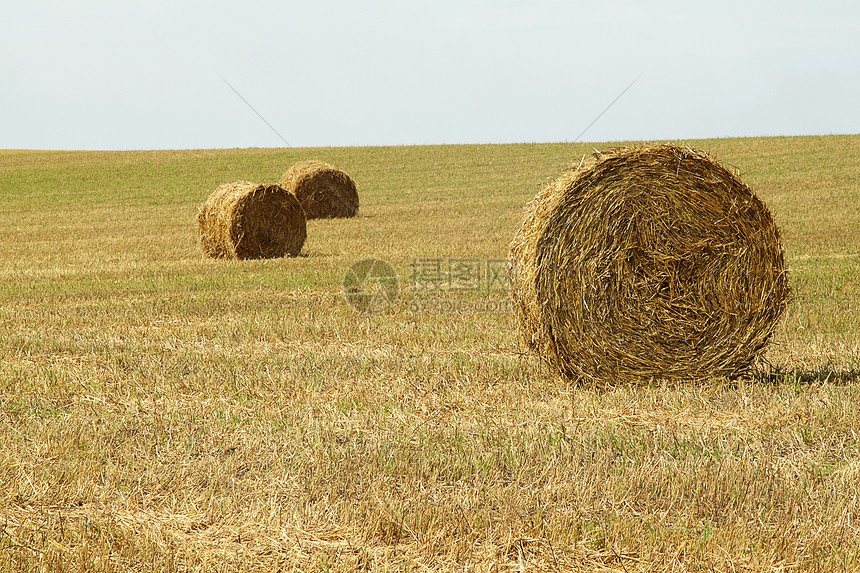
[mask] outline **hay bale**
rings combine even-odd
[[[295,194],[304,209],[308,219],[352,217],[358,213],[359,200],[355,183],[345,172],[325,162],[313,160],[297,162],[285,173],[280,182],[281,186]]]
[[[738,178],[701,151],[667,144],[599,152],[549,185],[531,201],[524,221],[510,246],[509,267],[513,304],[522,341],[567,378],[604,383],[658,379],[699,380],[721,376],[734,377],[746,373],[769,341],[785,309],[789,291],[778,229],[764,203]]]
[[[201,207],[198,213],[198,232],[202,249],[207,256],[218,258],[256,259],[298,255],[306,238],[306,221],[304,213],[296,197],[277,184],[258,184],[245,181],[240,181],[219,186]]]

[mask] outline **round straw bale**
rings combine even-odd
[[[779,232],[767,207],[746,184],[702,151],[670,145],[651,145],[596,153],[543,189],[530,204],[523,223],[510,246],[509,265],[512,299],[521,340],[567,378],[603,383],[660,379],[699,381],[718,376],[735,377],[747,372],[769,341],[786,307],[789,290]]]
[[[323,161],[309,160],[296,163],[282,177],[280,183],[284,188],[295,194],[304,209],[308,219],[352,217],[356,215],[359,207],[359,201],[356,185],[349,175],[337,168]]]
[[[202,248],[207,256],[218,258],[256,259],[298,255],[306,238],[306,221],[304,212],[295,196],[277,184],[259,184],[243,181],[220,185],[198,211],[198,231]]]

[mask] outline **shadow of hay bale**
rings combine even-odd
[[[775,385],[791,382],[801,385],[829,384],[840,385],[848,385],[860,381],[860,369],[842,369],[829,366],[818,368],[775,368],[753,372],[751,378],[760,383]]]
[[[521,341],[567,378],[607,383],[655,379],[702,380],[714,377],[735,377],[746,373],[772,337],[775,326],[785,311],[789,290],[779,232],[766,206],[742,181],[701,151],[667,144],[619,149],[595,154],[542,190],[528,206],[526,217],[510,246],[509,269],[512,297]]]

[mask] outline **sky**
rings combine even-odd
[[[860,3],[851,0],[629,1],[495,0],[238,1],[200,0],[9,0],[0,21],[0,139],[1,149],[176,149],[547,142],[660,141],[725,137],[860,134]]]

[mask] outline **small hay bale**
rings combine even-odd
[[[304,209],[308,219],[353,217],[358,213],[359,201],[356,185],[349,175],[337,168],[323,161],[309,160],[296,163],[285,173],[280,182],[281,186],[295,194]]]
[[[659,379],[697,381],[719,376],[736,377],[747,372],[768,343],[786,307],[789,290],[779,232],[768,209],[747,185],[702,151],[670,145],[654,145],[599,152],[543,189],[529,205],[525,218],[510,247],[509,265],[512,299],[521,340],[561,374],[571,379],[603,383]]]
[[[217,258],[257,259],[299,255],[306,238],[306,220],[304,212],[295,196],[277,184],[259,184],[243,181],[220,185],[201,207],[198,213],[198,231],[202,249],[207,256]]]

